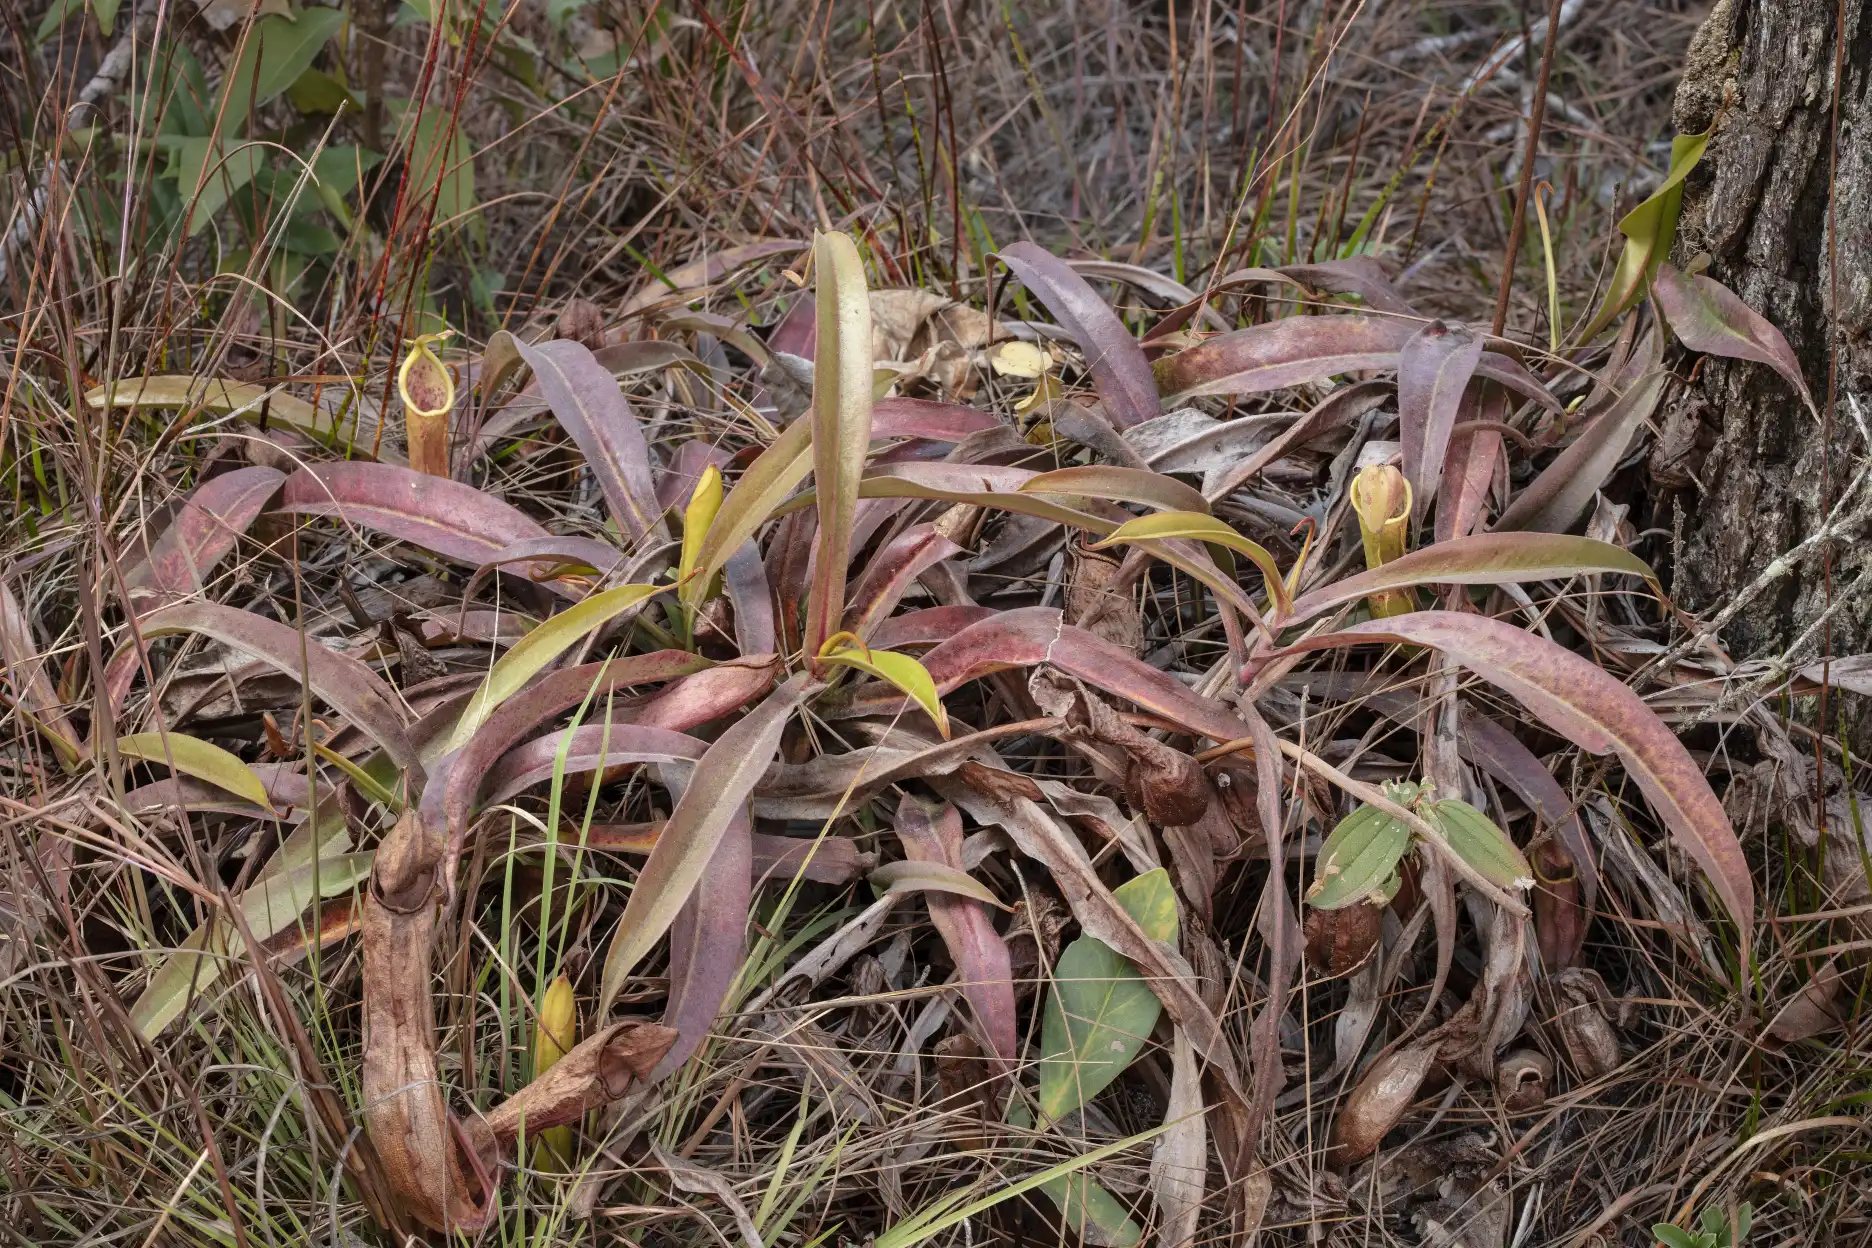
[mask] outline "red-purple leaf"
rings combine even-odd
[[[923,663],[944,695],[970,681],[1003,669],[1050,663],[1064,672],[1180,725],[1190,733],[1226,742],[1242,735],[1242,722],[1221,703],[1197,695],[1179,681],[1087,631],[1064,624],[1063,614],[1055,609],[1033,607],[998,613],[960,632],[923,656]],[[862,713],[885,712],[903,704],[903,696],[894,690],[869,688],[853,701],[853,709]]]
[[[207,636],[260,659],[298,679],[355,726],[376,741],[396,764],[419,778],[423,770],[405,731],[404,716],[387,685],[365,664],[304,636],[295,628],[237,608],[203,602],[188,602],[160,609],[139,621],[138,630],[144,641],[163,635],[188,632]]]
[[[888,618],[917,577],[938,563],[962,553],[961,548],[940,533],[930,524],[920,524],[905,530],[872,557],[852,596],[842,627],[865,639]]]
[[[1019,1037],[1009,951],[982,902],[933,891],[925,895],[930,914],[955,964],[963,994],[1003,1070],[1011,1070],[1018,1057]],[[932,810],[916,797],[907,795],[899,804],[894,825],[909,861],[939,863],[958,871],[963,871],[961,819],[955,808],[946,803]]]
[[[1396,368],[1400,349],[1416,329],[1414,322],[1350,315],[1291,317],[1221,335],[1155,363],[1158,384],[1173,404],[1204,395],[1239,395],[1275,390],[1354,371]]]
[[[1660,264],[1654,279],[1653,296],[1662,314],[1679,339],[1690,349],[1719,356],[1767,364],[1789,382],[1812,412],[1815,406],[1799,361],[1780,331],[1722,284],[1702,275],[1686,276],[1668,264]]]
[[[145,593],[184,596],[200,591],[209,573],[232,548],[285,480],[285,475],[269,467],[253,466],[222,474],[201,485],[184,502],[172,521],[151,547],[146,558],[124,572],[125,586],[132,597]]]
[[[357,462],[339,462],[306,467],[286,480],[279,510],[288,514],[337,517],[347,523],[378,531],[475,568],[489,562],[514,543],[551,537],[543,527],[513,507],[469,485],[391,465]]]
[[[1575,524],[1625,455],[1632,439],[1660,400],[1668,374],[1656,370],[1639,377],[1612,406],[1594,419],[1510,504],[1492,527],[1498,531],[1519,529],[1561,532]]]
[[[1597,901],[1599,879],[1596,861],[1573,804],[1545,766],[1508,729],[1464,705],[1461,722],[1463,742],[1474,763],[1515,794],[1541,822],[1556,833],[1573,862],[1583,889],[1583,905],[1590,913]]]
[[[601,1013],[607,1013],[631,971],[666,931],[703,876],[732,820],[745,816],[745,802],[775,756],[785,724],[815,686],[800,672],[716,740],[696,767],[657,844],[633,888],[606,957],[601,990]]]
[[[1283,266],[1278,272],[1313,288],[1339,294],[1354,294],[1360,297],[1366,307],[1376,311],[1414,317],[1418,315],[1408,302],[1398,293],[1381,265],[1370,256],[1360,255],[1341,260]]]
[[[906,646],[938,644],[948,640],[964,629],[999,614],[995,609],[971,604],[929,608],[884,619],[866,639],[869,644],[879,648],[896,649]]]
[[[743,656],[774,654],[779,650],[772,596],[766,571],[758,546],[751,539],[725,561],[722,568],[722,586],[733,611],[736,645]]]
[[[588,775],[634,764],[688,762],[701,758],[707,743],[687,734],[625,722],[596,722],[544,734],[509,750],[476,786],[488,804],[501,803],[552,777],[562,768],[563,775]],[[562,746],[565,750],[563,765],[559,759]]]
[[[746,960],[746,933],[752,896],[753,869],[750,819],[745,810],[737,810],[729,821],[707,866],[707,887],[695,889],[671,923],[668,973],[670,988],[663,1021],[677,1030],[677,1039],[648,1077],[653,1083],[680,1069],[706,1038]]]
[[[534,374],[542,393],[560,423],[577,444],[603,491],[615,522],[633,538],[640,538],[657,520],[660,514],[650,473],[649,452],[640,425],[614,376],[580,343],[562,339],[532,346],[516,340],[517,351]]]
[[[1699,767],[1670,730],[1633,691],[1586,658],[1504,622],[1482,616],[1432,611],[1387,618],[1380,626],[1307,639],[1281,653],[1288,654],[1362,644],[1411,643],[1435,648],[1513,695],[1556,732],[1592,754],[1615,752],[1676,840],[1704,870],[1741,931],[1745,948],[1752,939],[1755,899],[1748,864],[1727,816]]]
[[[768,693],[781,671],[774,654],[746,656],[674,680],[666,687],[631,710],[631,722],[684,733],[726,716]]]
[[[1494,532],[1440,542],[1409,553],[1392,562],[1312,591],[1296,601],[1287,623],[1308,619],[1332,608],[1380,592],[1426,584],[1497,584],[1559,579],[1590,573],[1624,573],[1655,581],[1655,575],[1647,563],[1620,547],[1591,539],[1568,535]]]
[[[1404,473],[1412,488],[1415,515],[1424,516],[1442,481],[1444,462],[1461,399],[1482,355],[1483,341],[1460,324],[1434,320],[1412,336],[1401,348],[1398,372],[1399,413]]]
[[[887,439],[906,438],[958,444],[969,436],[1003,426],[1006,422],[995,413],[952,403],[921,399],[895,397],[879,400],[874,404],[871,437],[874,442]]]
[[[757,880],[802,878],[817,883],[846,884],[871,869],[876,855],[861,851],[851,838],[839,836],[808,838],[755,833],[752,837],[752,871]],[[578,843],[591,850],[644,856],[650,854],[664,826],[664,821],[642,824],[591,824],[580,841],[577,827],[562,828],[562,843]]]
[[[1162,406],[1145,353],[1108,304],[1071,267],[1032,242],[1018,241],[998,253],[1017,279],[1041,301],[1081,349],[1112,423],[1122,430],[1158,415]]]
[[[657,481],[657,503],[660,510],[666,511],[672,507],[682,508],[690,499],[707,466],[712,465],[724,473],[730,466],[733,458],[719,447],[700,439],[691,439],[680,445],[669,468],[663,471]]]

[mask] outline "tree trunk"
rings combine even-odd
[[[1771,562],[1819,528],[1872,450],[1872,133],[1872,0],[1719,0],[1693,40],[1674,108],[1679,133],[1713,132],[1707,153],[1686,188],[1676,259],[1680,266],[1707,253],[1710,274],[1784,331],[1826,420],[1830,354],[1837,353],[1830,443],[1788,385],[1767,367],[1707,357],[1694,388],[1716,440],[1698,475],[1705,490],[1689,521],[1675,584],[1678,598],[1707,617],[1724,606]],[[1811,558],[1749,602],[1719,638],[1733,659],[1780,656],[1799,640],[1795,661],[1817,659],[1827,633],[1815,625],[1833,601],[1830,642],[1835,655],[1872,651],[1872,537],[1864,527],[1833,546],[1830,590],[1820,557]],[[1832,141],[1837,33],[1844,5],[1843,92],[1838,93],[1838,161]],[[1829,247],[1829,210],[1836,216],[1837,247]]]

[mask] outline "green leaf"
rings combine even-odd
[[[1321,847],[1316,861],[1314,882],[1306,894],[1307,903],[1320,910],[1340,909],[1366,899],[1385,887],[1411,842],[1411,827],[1373,806],[1363,806],[1341,821]]]
[[[472,146],[454,117],[435,104],[423,107],[408,139],[407,172],[410,192],[418,205],[428,204],[433,196],[433,221],[439,225],[450,221],[476,206],[476,198]]]
[[[722,503],[697,554],[698,578],[710,581],[726,562],[780,506],[812,468],[812,421],[801,419],[794,422],[749,465]]]
[[[814,242],[817,332],[812,401],[813,459],[818,521],[812,577],[807,596],[806,653],[815,655],[840,628],[846,605],[846,583],[860,483],[869,451],[873,406],[871,314],[861,258],[849,235],[832,232],[817,235]]]
[[[1146,1131],[1099,1147],[1010,1185],[998,1186],[986,1195],[969,1200],[975,1189],[967,1188],[942,1194],[924,1208],[895,1224],[875,1240],[875,1248],[913,1248],[956,1226],[976,1217],[1007,1200],[1046,1186],[1159,1136],[1168,1128],[1161,1124]]]
[[[1221,519],[1196,511],[1166,511],[1125,522],[1092,548],[1116,544],[1161,541],[1169,539],[1192,539],[1245,555],[1262,573],[1270,601],[1283,616],[1291,609],[1292,602],[1273,556],[1263,547],[1242,535]]]
[[[338,79],[317,69],[308,68],[297,77],[288,89],[287,98],[294,109],[304,114],[336,114],[346,108],[362,111],[362,104]]]
[[[1134,965],[1101,940],[1083,935],[1062,953],[1054,969],[1054,985],[1044,1014],[1038,1100],[1045,1120],[1055,1121],[1079,1108],[1124,1072],[1142,1049],[1162,1010],[1160,1001]],[[1177,909],[1168,873],[1160,867],[1114,889],[1114,896],[1151,939],[1170,944],[1177,937]]]
[[[445,747],[445,752],[459,749],[504,701],[522,688],[529,680],[562,653],[605,624],[668,587],[638,584],[617,587],[594,595],[542,623],[517,642],[492,668],[463,712]]]
[[[914,700],[931,717],[944,739],[950,738],[950,726],[940,692],[932,676],[920,661],[912,656],[884,650],[870,650],[860,645],[852,645],[820,656],[823,663],[848,666],[889,683]]]
[[[322,47],[337,34],[346,17],[343,9],[318,7],[305,10],[295,19],[282,16],[268,16],[254,23],[248,31],[240,55],[223,80],[222,97],[230,118],[245,118],[250,108],[261,107],[286,91],[308,69]]]
[[[209,742],[181,733],[148,732],[117,738],[117,750],[121,756],[172,767],[176,771],[205,781],[268,810],[272,809],[265,787],[255,773],[234,754]]]
[[[1530,888],[1533,883],[1533,873],[1525,858],[1505,833],[1481,811],[1461,799],[1444,799],[1431,804],[1426,816],[1444,835],[1445,840],[1454,853],[1492,883],[1505,890]]]
[[[1039,1184],[1039,1189],[1061,1212],[1064,1224],[1078,1234],[1085,1243],[1113,1248],[1128,1248],[1142,1241],[1142,1232],[1123,1204],[1092,1177],[1081,1170],[1051,1178]],[[1023,1130],[1033,1129],[1031,1113],[1023,1099],[1016,1097],[1007,1105],[1006,1118],[1010,1125]]]
[[[188,234],[192,237],[206,228],[214,214],[267,167],[269,150],[262,144],[237,141],[231,150],[215,139],[164,135],[159,141],[170,153],[170,162],[164,173],[176,179],[177,187],[185,201],[194,199],[189,218]]]
[[[1659,1223],[1652,1227],[1652,1234],[1668,1248],[1707,1248],[1704,1237],[1687,1232],[1671,1224]]]
[[[1683,181],[1700,160],[1708,144],[1710,133],[1674,137],[1670,167],[1658,189],[1629,213],[1618,225],[1627,241],[1601,307],[1575,340],[1586,344],[1636,300],[1671,250],[1677,227],[1683,192]]]
[[[293,925],[313,902],[349,892],[370,877],[372,853],[349,854],[350,840],[342,817],[308,818],[282,845],[255,883],[235,899],[254,938],[263,941]],[[214,920],[192,931],[179,948],[160,964],[130,1011],[131,1021],[145,1038],[153,1040],[181,1014],[192,997],[198,997],[221,977],[226,961],[239,956],[243,948],[237,930],[227,920]]]

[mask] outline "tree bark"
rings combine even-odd
[[[1691,45],[1674,106],[1679,133],[1713,132],[1707,154],[1687,185],[1675,261],[1681,266],[1707,254],[1710,274],[1781,329],[1799,358],[1823,418],[1818,423],[1787,384],[1766,367],[1705,357],[1693,391],[1716,438],[1698,476],[1705,489],[1689,520],[1675,587],[1680,600],[1707,616],[1722,607],[1774,559],[1817,529],[1872,448],[1872,157],[1872,0],[1718,0]],[[1814,557],[1746,605],[1720,639],[1734,659],[1780,656],[1837,601],[1829,638],[1836,656],[1872,650],[1872,575],[1870,525],[1833,546],[1830,592],[1820,557]],[[1830,442],[1824,435],[1830,355],[1837,353]],[[1843,91],[1835,91],[1835,59],[1842,2],[1844,10]],[[1817,660],[1825,632],[1816,631],[1791,659]],[[1829,210],[1837,223],[1837,246],[1829,247]],[[1838,160],[1831,133],[1838,98]]]

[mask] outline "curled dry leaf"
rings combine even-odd
[[[1553,1078],[1552,1064],[1545,1055],[1535,1050],[1518,1050],[1501,1059],[1496,1068],[1496,1093],[1504,1108],[1513,1113],[1524,1113],[1539,1107],[1546,1101]]]
[[[1419,1041],[1382,1056],[1370,1066],[1341,1107],[1332,1127],[1328,1157],[1333,1164],[1344,1167],[1371,1155],[1409,1107],[1439,1056],[1436,1044]]]

